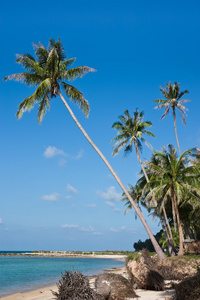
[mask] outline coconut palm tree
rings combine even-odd
[[[200,187],[194,184],[197,175],[198,175],[195,168],[189,164],[189,157],[195,153],[195,149],[190,149],[186,151],[181,155],[179,159],[177,158],[176,149],[172,145],[168,145],[168,152],[166,148],[163,148],[163,151],[155,151],[154,156],[160,160],[160,165],[154,164],[148,161],[147,165],[155,175],[150,180],[151,189],[147,195],[146,199],[156,199],[165,201],[169,196],[172,204],[173,219],[175,225],[177,222],[179,233],[179,250],[178,255],[183,255],[183,232],[181,223],[180,219],[179,206],[184,200],[185,195],[189,194],[196,199],[200,199]]]
[[[130,153],[133,149],[133,145],[134,145],[136,152],[137,157],[142,169],[147,182],[149,181],[149,180],[144,167],[140,156],[140,152],[142,149],[142,141],[150,147],[152,147],[149,142],[146,141],[143,136],[144,135],[155,137],[155,136],[151,131],[145,130],[153,125],[150,121],[143,121],[144,113],[145,112],[139,112],[137,108],[133,113],[133,117],[132,119],[128,111],[129,110],[125,110],[124,115],[118,117],[120,121],[113,123],[112,128],[114,128],[118,130],[117,136],[110,141],[116,143],[113,145],[114,151],[113,149],[112,155],[114,156],[119,153],[119,152],[122,148],[126,148],[124,150],[125,156]]]
[[[114,150],[112,154],[114,156],[119,153],[120,149],[125,148],[124,150],[125,156],[130,153],[133,149],[133,144],[134,144],[136,152],[137,157],[140,164],[147,183],[149,182],[149,177],[146,171],[141,159],[139,150],[142,151],[142,141],[149,146],[152,147],[143,137],[144,134],[155,137],[152,132],[146,130],[146,128],[151,127],[152,123],[149,121],[143,121],[144,112],[139,112],[137,108],[133,113],[133,117],[132,119],[127,109],[124,113],[124,115],[119,117],[120,121],[113,123],[112,127],[118,130],[117,136],[111,140],[111,142],[115,141],[115,144],[113,146]],[[130,193],[133,199],[135,199],[137,203],[141,202],[142,200],[139,193],[138,194],[138,189],[139,185],[137,185],[135,190],[134,186],[130,186]],[[165,223],[163,222],[162,217],[156,203],[155,203],[154,207],[157,212],[164,232],[168,241],[170,240],[167,235],[167,231],[165,227]],[[122,201],[126,200],[127,202],[125,204],[127,207],[125,212],[133,207],[125,195],[123,195]],[[167,244],[169,245],[170,253],[173,253],[173,243],[171,247],[170,242]],[[141,181],[140,184],[141,186]]]
[[[155,239],[150,229],[145,220],[144,216],[138,208],[121,181],[104,156],[92,141],[75,116],[69,105],[61,92],[61,88],[62,88],[71,101],[78,105],[87,117],[89,112],[89,105],[87,101],[79,90],[73,86],[65,82],[66,81],[73,80],[95,70],[85,66],[70,69],[68,68],[75,60],[75,58],[70,59],[66,59],[66,54],[60,40],[56,42],[50,38],[47,50],[40,42],[39,45],[34,44],[36,60],[31,54],[17,55],[17,63],[21,64],[27,71],[19,74],[14,74],[4,77],[4,80],[13,80],[20,81],[28,85],[33,85],[37,87],[34,93],[28,97],[19,105],[17,113],[17,118],[20,118],[25,111],[33,108],[35,104],[39,103],[38,112],[38,116],[39,122],[41,122],[46,112],[49,108],[51,99],[55,97],[59,96],[75,122],[83,134],[102,159],[107,166],[130,201],[135,209],[145,228],[151,240],[160,260],[166,257]]]
[[[181,152],[179,143],[178,138],[176,124],[176,110],[177,108],[179,112],[184,125],[186,124],[185,117],[187,117],[186,110],[189,110],[182,104],[190,101],[192,101],[188,99],[184,99],[180,100],[184,94],[189,93],[187,90],[180,92],[180,83],[175,82],[172,86],[172,84],[170,80],[168,85],[168,83],[166,83],[166,87],[160,86],[160,90],[163,95],[166,99],[159,99],[152,101],[160,104],[155,107],[155,109],[165,108],[165,111],[161,118],[161,120],[169,113],[170,109],[172,109],[174,122],[175,134],[179,152],[180,157],[181,156]]]

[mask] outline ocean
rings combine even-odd
[[[118,268],[124,266],[124,262],[112,259],[94,258],[71,258],[67,257],[63,258],[59,257],[0,257],[0,296],[26,291],[39,288],[43,286],[53,285],[57,283],[61,277],[61,273],[68,271],[74,270],[82,272],[85,275],[94,275],[98,273],[102,272],[106,269],[113,268]]]

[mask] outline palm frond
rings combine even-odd
[[[29,71],[37,74],[43,76],[45,73],[44,69],[34,60],[29,57],[31,56],[28,56],[17,54],[16,62],[22,65],[24,69],[28,70]]]
[[[39,124],[41,123],[47,110],[49,110],[50,106],[50,100],[48,96],[48,92],[44,95],[43,99],[40,102],[38,112],[38,120]]]
[[[33,94],[25,99],[18,107],[18,112],[17,110],[16,116],[18,119],[22,117],[23,113],[28,110],[30,111],[34,106],[37,103],[49,92],[50,92],[51,84],[50,79],[46,79],[41,83]]]
[[[40,75],[36,74],[28,73],[25,72],[23,73],[12,74],[4,77],[3,80],[5,81],[9,80],[13,80],[21,82],[26,84],[30,86],[33,85],[37,85],[41,82],[42,78]]]
[[[67,70],[64,74],[63,72],[62,78],[71,81],[75,80],[77,78],[81,78],[86,74],[92,72],[94,72],[97,71],[93,68],[88,67],[84,66],[80,66],[82,67],[78,67]]]
[[[63,87],[66,94],[70,99],[73,102],[78,106],[79,106],[85,115],[87,118],[89,114],[89,104],[87,100],[83,97],[83,95],[78,89],[71,85],[64,83],[66,82],[61,82],[61,84]]]

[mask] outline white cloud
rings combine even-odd
[[[66,188],[69,193],[74,194],[78,193],[78,190],[73,187],[69,184],[67,184],[67,188]]]
[[[121,232],[120,231],[119,229],[114,228],[110,228],[110,231],[117,233]]]
[[[106,201],[106,204],[111,207],[114,207],[116,205],[114,203],[110,201]]]
[[[111,226],[110,231],[117,233],[119,233],[125,230],[126,228],[126,226],[122,226],[120,227],[122,228],[118,229],[112,227]]]
[[[115,207],[114,210],[115,212],[119,212],[121,210],[119,208]]]
[[[66,165],[67,161],[67,159],[66,161],[63,157],[62,159],[60,159],[58,163],[60,167],[64,167]]]
[[[50,201],[54,202],[59,200],[59,194],[57,193],[53,193],[55,194],[43,195],[41,198],[41,199],[46,201]]]
[[[103,235],[103,233],[99,232],[93,232],[93,235]]]
[[[93,232],[94,234],[95,230],[92,226],[90,226],[86,227],[75,224],[65,224],[61,226],[62,228],[75,229],[76,229],[83,232]]]
[[[2,218],[0,218],[0,224],[3,224]]]
[[[53,158],[55,156],[67,156],[67,155],[64,151],[57,148],[53,146],[48,146],[50,147],[47,147],[43,155],[47,158]]]
[[[84,151],[82,150],[80,150],[77,155],[72,157],[73,159],[77,159],[77,160],[81,158],[82,158]]]
[[[78,228],[79,226],[80,225],[70,224],[65,224],[60,227],[65,228]]]
[[[114,186],[110,186],[109,189],[108,187],[106,192],[101,191],[97,191],[97,195],[100,197],[110,201],[116,201],[116,202],[120,201],[122,194],[117,192]]]
[[[80,227],[80,229],[78,230],[86,232],[90,232],[96,230],[91,226],[87,226],[89,227]]]
[[[92,208],[96,207],[96,204],[88,204],[84,206]]]

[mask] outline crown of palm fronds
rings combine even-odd
[[[155,109],[159,109],[164,108],[165,110],[164,114],[161,116],[161,120],[169,113],[170,109],[175,110],[175,108],[177,108],[181,116],[181,118],[184,124],[186,124],[185,117],[187,117],[187,115],[186,111],[189,110],[182,104],[190,101],[192,101],[188,99],[184,99],[180,100],[184,94],[190,93],[186,90],[180,92],[180,83],[174,82],[173,86],[170,80],[169,83],[166,83],[166,87],[160,86],[160,90],[163,95],[166,98],[164,99],[159,99],[152,101],[160,104],[156,106]]]
[[[56,97],[62,86],[67,96],[80,107],[84,114],[88,117],[89,111],[89,106],[88,101],[84,98],[82,93],[75,87],[65,82],[66,80],[71,81],[82,77],[87,73],[95,71],[95,69],[89,67],[83,66],[69,69],[69,66],[75,62],[76,58],[68,59],[59,38],[57,42],[53,39],[50,39],[47,49],[44,47],[42,43],[37,44],[33,44],[36,59],[30,54],[26,53],[22,55],[17,54],[16,62],[22,65],[22,66],[27,72],[9,75],[4,77],[4,81],[11,80],[20,81],[30,86],[35,85],[37,87],[34,93],[23,101],[19,106],[16,114],[17,118],[21,118],[24,112],[33,108],[36,103],[39,103],[38,114],[39,124],[41,122],[48,108],[49,110],[51,98]]]
[[[152,126],[152,123],[149,121],[143,121],[144,113],[145,112],[139,112],[137,108],[133,114],[133,118],[131,118],[131,117],[128,110],[125,110],[124,115],[122,115],[117,118],[121,121],[118,121],[113,123],[112,128],[114,128],[118,130],[117,136],[110,141],[115,143],[113,146],[114,149],[112,153],[114,157],[123,148],[125,148],[124,151],[125,156],[131,152],[132,152],[133,146],[136,141],[138,147],[142,152],[142,142],[143,142],[148,146],[152,149],[152,147],[149,142],[146,141],[143,137],[143,135],[146,135],[154,137],[156,136],[151,132],[145,129]]]

